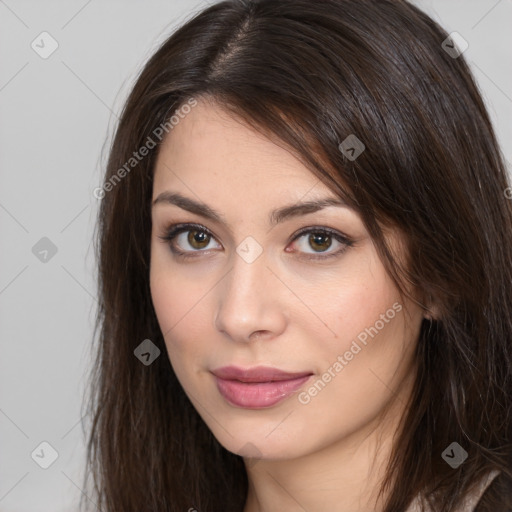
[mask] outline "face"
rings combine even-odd
[[[376,249],[358,214],[343,204],[296,208],[305,202],[326,201],[339,202],[339,198],[286,150],[232,118],[219,107],[201,100],[169,133],[162,146],[156,163],[153,193],[150,282],[153,303],[173,369],[190,400],[220,443],[227,449],[243,456],[282,459],[306,455],[347,439],[375,422],[393,397],[410,381],[413,353],[423,313],[412,304],[403,302],[377,255]]]

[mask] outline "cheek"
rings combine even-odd
[[[397,329],[396,312],[392,305],[401,301],[398,291],[375,254],[360,254],[353,258],[337,274],[325,275],[312,290],[310,284],[306,285],[302,292],[308,306],[317,318],[314,323],[308,321],[311,317],[306,318],[296,312],[296,319],[303,318],[303,329],[311,333],[313,324],[318,327],[317,334],[322,341],[317,347],[319,353],[332,359],[333,355],[341,354],[350,348],[351,342],[359,336],[363,341],[368,329],[374,328],[376,323],[381,339],[390,337],[390,331]]]
[[[363,424],[373,418],[399,387],[402,380],[409,372],[417,334],[422,315],[406,316],[405,310],[410,304],[403,304],[397,289],[378,260],[374,258],[359,267],[356,275],[342,279],[338,289],[327,296],[316,295],[319,308],[324,314],[322,318],[334,333],[316,346],[315,351],[319,365],[319,372],[315,379],[299,398],[300,403],[305,405],[316,428],[323,429],[322,419],[347,428]]]
[[[150,280],[152,300],[160,329],[163,335],[170,363],[176,376],[181,383],[186,386],[190,373],[190,363],[193,359],[193,354],[190,352],[194,345],[176,342],[181,339],[174,334],[186,325],[187,319],[185,305],[186,301],[186,294],[177,287],[176,283],[172,282],[165,276],[160,277],[157,271],[152,271]]]
[[[152,257],[150,272],[150,281],[151,297],[160,328],[165,337],[166,333],[171,330],[173,326],[177,321],[179,312],[177,306],[179,304],[177,290],[179,289],[175,280],[170,278],[171,274],[166,273],[156,257]]]
[[[159,326],[164,338],[170,361],[179,380],[186,379],[186,371],[193,371],[192,365],[199,361],[208,343],[204,328],[205,323],[210,316],[207,309],[208,307],[205,287],[200,280],[190,278],[175,269],[168,268],[169,256],[160,257],[156,255],[152,258],[150,273],[150,282],[151,296]]]
[[[370,418],[389,397],[389,393],[407,372],[409,368],[415,343],[415,330],[419,329],[420,318],[406,318],[404,305],[396,287],[375,255],[351,267],[352,273],[344,275],[323,288],[327,292],[322,294],[320,287],[314,295],[309,295],[310,305],[317,313],[325,327],[316,330],[316,338],[322,341],[308,348],[316,366],[318,384],[305,389],[301,403],[310,403],[310,411],[320,414],[330,404],[337,403],[338,407],[330,412],[334,421],[339,421],[351,411]],[[309,340],[314,338],[312,327],[303,319],[302,329],[309,334]]]
[[[152,302],[164,337],[173,332],[183,324],[190,322],[191,316],[197,317],[197,309],[201,307],[201,298],[205,294],[203,281],[199,279],[191,279],[186,271],[181,271],[172,260],[172,256],[166,245],[153,241],[150,268],[150,286]]]

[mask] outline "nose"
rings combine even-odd
[[[216,289],[217,301],[215,320],[215,328],[233,341],[242,342],[247,342],[258,339],[271,339],[280,335],[286,329],[288,309],[285,302],[291,298],[285,294],[287,289],[270,268],[264,252],[256,260],[249,263],[237,254],[233,255],[233,267],[228,273]]]

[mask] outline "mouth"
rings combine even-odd
[[[300,388],[314,374],[310,372],[289,372],[269,367],[255,367],[246,369],[233,366],[229,366],[216,369],[211,372],[215,377],[217,387],[219,392],[228,403],[235,406],[248,409],[257,409],[270,407],[284,400]]]

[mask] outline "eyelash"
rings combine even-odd
[[[204,250],[184,251],[175,248],[172,243],[177,236],[188,231],[196,230],[202,233],[206,233],[209,237],[215,238],[212,232],[204,226],[200,224],[194,224],[186,223],[184,224],[172,224],[166,229],[163,235],[158,237],[167,243],[173,254],[180,258],[185,260],[195,258],[197,253],[208,252]],[[300,256],[308,260],[325,260],[337,256],[341,256],[347,249],[353,245],[353,241],[347,237],[330,228],[313,226],[299,230],[290,241],[293,242],[304,235],[311,233],[328,235],[345,246],[325,256],[316,255]]]
[[[208,228],[199,224],[189,223],[181,223],[168,226],[163,235],[157,237],[167,243],[172,253],[178,257],[184,260],[195,258],[197,253],[208,252],[204,250],[184,251],[175,248],[172,243],[177,236],[184,232],[195,230],[199,232],[202,232],[215,239],[215,237]],[[324,256],[318,255],[314,255],[300,256],[305,259],[310,260],[325,260],[332,257],[339,256],[346,251],[349,247],[353,246],[353,241],[340,233],[330,228],[314,226],[302,229],[293,236],[291,243],[304,235],[312,233],[328,235],[345,246],[340,249]]]

